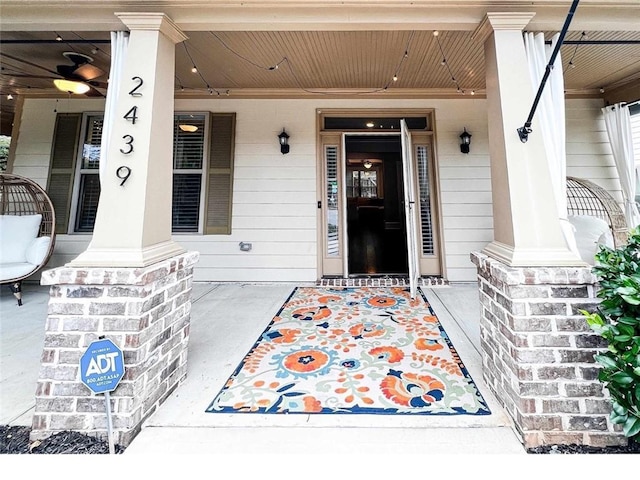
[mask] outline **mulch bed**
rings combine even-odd
[[[41,441],[29,442],[29,435],[32,428],[23,426],[0,426],[0,454],[109,454],[109,446],[107,441],[103,441],[78,432],[66,431],[55,434]],[[640,454],[640,443],[630,441],[627,446],[594,447],[581,445],[551,445],[526,449],[527,453],[532,454]],[[114,445],[115,454],[122,454],[126,448],[119,445]]]
[[[527,449],[527,453],[532,454],[636,454],[640,453],[640,443],[634,442],[629,442],[628,446],[618,446],[596,447],[581,445],[551,445],[538,447]]]
[[[109,445],[108,441],[102,441],[96,438],[77,432],[69,431],[65,431],[54,434],[44,440],[31,442],[29,441],[30,427],[20,426],[0,426],[0,454],[109,454]],[[124,452],[125,448],[119,445],[114,445],[114,453],[119,454]]]

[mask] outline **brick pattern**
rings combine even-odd
[[[139,432],[143,421],[176,389],[185,376],[189,333],[193,268],[199,257],[198,252],[189,252],[143,268],[59,268],[43,272],[41,284],[51,286],[40,373],[36,389],[36,403],[30,440],[44,439],[57,431],[70,430],[79,431],[103,439],[107,438],[105,394],[94,394],[80,380],[80,358],[90,343],[103,336],[113,341],[123,352],[126,373],[115,390],[110,393],[110,399],[115,443],[127,446]]]
[[[512,418],[526,448],[549,444],[579,444],[599,446],[625,444],[626,440],[618,426],[609,421],[610,405],[608,393],[597,379],[597,364],[593,361],[594,354],[606,347],[602,340],[590,330],[580,310],[592,311],[600,301],[597,297],[597,280],[589,268],[562,267],[518,268],[510,267],[481,253],[472,252],[471,259],[478,269],[478,282],[482,313],[480,323],[484,379]]]

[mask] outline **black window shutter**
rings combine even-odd
[[[74,170],[77,157],[82,114],[58,114],[56,119],[47,189],[48,194],[52,201],[55,210],[56,226],[56,232],[66,233],[68,228],[74,177]]]
[[[212,113],[210,119],[210,138],[209,159],[207,173],[207,196],[205,208],[205,234],[231,234],[232,207],[234,154],[235,138],[235,113]]]

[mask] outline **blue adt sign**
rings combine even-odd
[[[124,374],[124,363],[122,351],[110,340],[106,339],[102,339],[91,343],[80,359],[81,381],[90,389],[95,393],[101,393],[113,391],[117,386]]]

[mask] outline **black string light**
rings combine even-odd
[[[274,71],[279,69],[281,65],[285,64],[288,68],[298,88],[307,93],[325,95],[335,95],[335,92],[331,92],[312,90],[303,86],[295,69],[288,57],[284,56],[276,63],[271,65],[262,65],[243,55],[232,48],[218,35],[214,32],[210,31],[210,35],[214,37],[220,44],[232,54],[256,68],[267,71]],[[387,91],[391,85],[397,82],[404,62],[409,58],[409,48],[415,34],[415,32],[411,31],[402,56],[389,81],[382,87],[354,93],[353,90],[344,94],[354,95],[365,95]],[[220,91],[211,87],[202,75],[188,49],[187,42],[183,42],[184,47],[188,57],[192,65],[191,71],[198,74],[205,85],[207,90],[211,95],[215,92],[218,96],[222,95]],[[466,91],[461,88],[450,68],[445,54],[439,39],[439,32],[434,30],[433,34],[437,41],[442,57],[441,65],[446,66],[453,82],[454,82],[459,93],[466,94]],[[179,78],[176,76],[181,91],[186,90]],[[470,90],[469,93],[475,96],[475,90]],[[229,95],[229,90],[225,90],[224,94]]]
[[[395,82],[398,80],[398,75],[404,62],[408,59],[409,55],[409,46],[415,34],[415,31],[411,31],[409,37],[405,46],[404,54],[395,70],[395,72],[392,78],[392,81]],[[387,83],[384,88],[385,91],[389,87],[390,83]]]
[[[283,63],[287,65],[291,73],[298,88],[308,93],[326,95],[333,95],[333,93],[322,91],[317,91],[311,90],[303,86],[290,60],[285,56],[275,64],[266,66],[259,64],[237,52],[232,48],[219,36],[214,32],[208,32],[221,43],[221,45],[234,55],[253,66],[260,69],[270,71],[278,70]],[[386,83],[383,87],[362,92],[354,93],[357,95],[369,94],[387,91],[392,82],[396,82],[403,63],[409,57],[409,45],[415,33],[416,32],[412,31],[405,46],[404,53],[397,67],[393,76],[390,81]],[[348,92],[348,94],[355,94],[352,92]]]
[[[574,60],[575,56],[580,45],[576,44],[572,55],[567,65],[567,68],[573,68],[575,67]],[[589,39],[585,31],[584,30],[581,34],[579,41],[580,39],[580,41]],[[566,73],[566,68],[562,73]]]
[[[446,67],[452,81],[456,86],[457,92],[464,95],[466,93],[464,89],[461,88],[459,83],[452,72],[443,49],[439,37],[439,31],[435,30],[433,34],[437,42],[442,58],[441,65]],[[471,95],[475,95],[475,90],[471,90],[470,93]]]
[[[84,38],[79,34],[76,32],[72,32],[81,40],[87,42],[91,45],[91,54],[95,55],[96,54],[100,52],[100,53],[104,53],[109,57],[111,56],[107,54],[101,50],[98,46],[93,43],[91,43]]]
[[[208,92],[211,96],[215,92],[217,96],[221,96],[221,92],[211,87],[200,72],[187,47],[187,42],[183,42],[184,47],[187,54],[190,60],[192,65],[191,72],[193,73],[197,73],[205,85]],[[226,93],[228,96],[228,89]]]
[[[176,74],[175,77],[176,81],[179,86],[181,92],[184,92],[185,89],[180,79]]]

